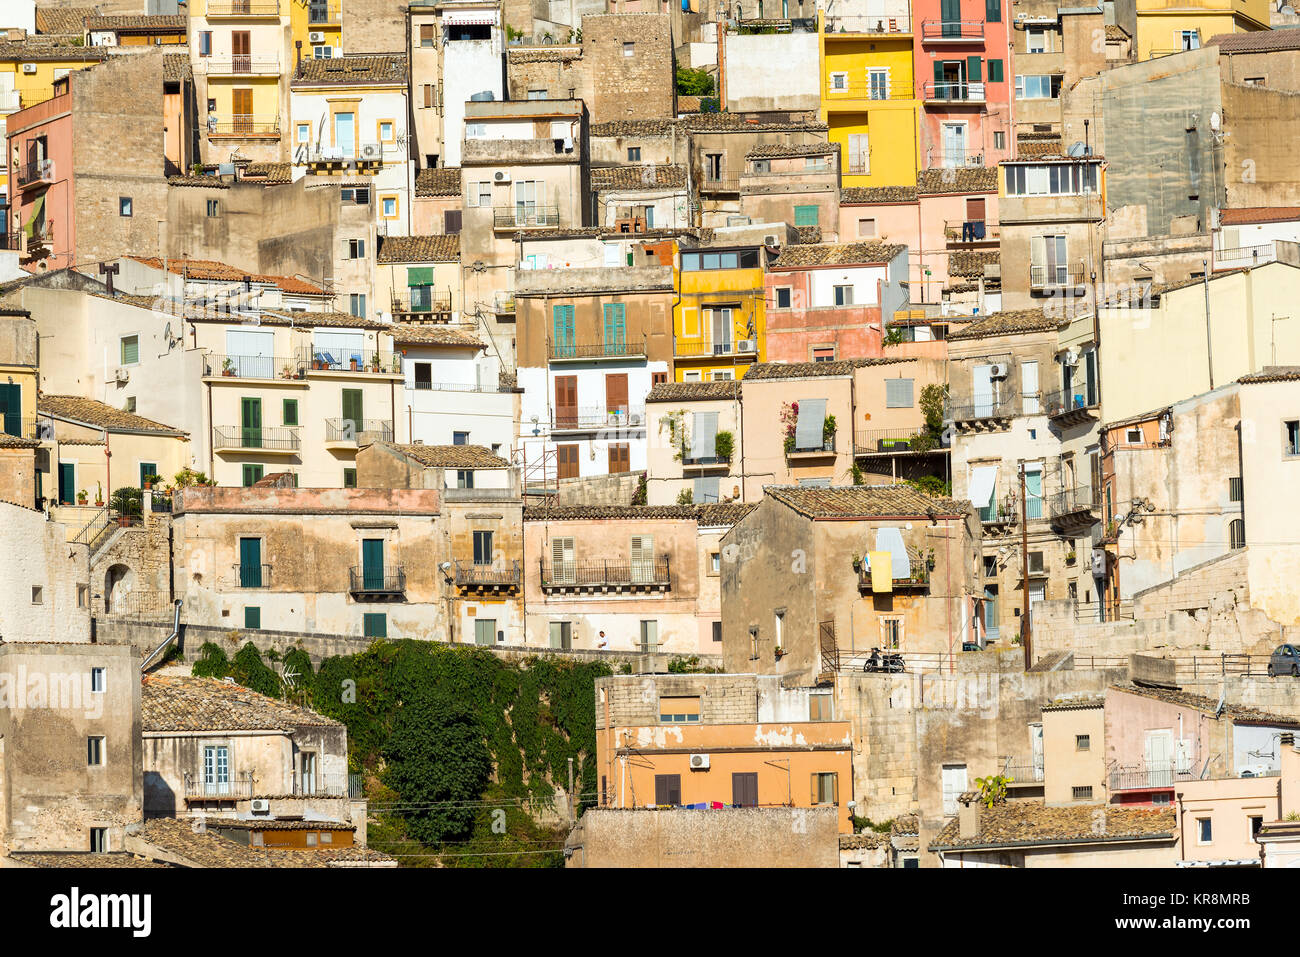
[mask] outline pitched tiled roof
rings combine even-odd
[[[969,250],[959,250],[949,253],[948,272],[950,276],[968,277],[979,278],[984,276],[984,266],[1000,264],[1000,250],[977,251]]]
[[[236,684],[207,678],[149,675],[142,678],[141,727],[144,732],[190,731],[291,730],[307,726],[335,726],[339,723],[318,713],[258,693]]]
[[[979,832],[975,837],[961,838],[959,818],[949,822],[930,844],[930,850],[993,847],[1030,847],[1038,845],[1080,842],[1109,842],[1139,839],[1173,839],[1177,830],[1174,809],[1127,808],[1110,805],[1078,805],[1063,807],[1047,807],[1040,803],[1015,801],[978,808]]]
[[[1265,366],[1260,372],[1249,374],[1238,379],[1237,381],[1244,384],[1249,384],[1292,381],[1300,381],[1300,366]]]
[[[1228,54],[1262,52],[1300,50],[1300,29],[1291,28],[1255,31],[1246,33],[1220,34],[1210,38],[1208,45],[1219,47],[1221,53]]]
[[[795,244],[818,244],[822,242],[822,235],[820,227],[815,225],[799,226],[794,227],[795,239]]]
[[[262,182],[278,184],[292,182],[292,164],[285,162],[254,162],[246,165],[243,170],[243,179],[256,179]]]
[[[22,437],[0,432],[0,448],[17,449],[31,449],[39,447],[40,444],[39,440]]]
[[[1114,685],[1113,690],[1162,701],[1169,704],[1190,708],[1213,716],[1218,710],[1220,699],[1178,690],[1130,685]],[[1289,727],[1300,727],[1300,719],[1256,708],[1252,706],[1225,702],[1222,714],[1236,722],[1265,724]]]
[[[157,433],[174,436],[186,436],[188,433],[93,399],[70,395],[55,395],[41,393],[37,399],[37,411],[110,431],[121,430]]]
[[[247,277],[253,281],[276,286],[286,293],[323,296],[328,294],[321,286],[294,277],[264,274],[259,274],[216,261],[192,259],[168,259],[165,263],[168,273],[186,276],[189,280],[241,281]],[[157,257],[128,256],[133,260],[154,269],[164,269],[164,260]]]
[[[380,237],[377,253],[377,262],[381,264],[419,262],[455,262],[459,261],[460,243],[460,234],[447,235],[421,235]]]
[[[831,142],[817,142],[800,144],[786,143],[764,144],[758,145],[749,150],[745,159],[814,157],[838,154],[840,150],[840,144]]]
[[[88,16],[85,21],[85,30],[90,31],[103,30],[157,32],[183,32],[187,29],[188,17],[183,15],[113,15],[111,16]]]
[[[0,41],[0,61],[54,61],[77,62],[99,62],[110,56],[102,48],[85,46],[69,42],[65,37],[32,35],[24,40],[14,42]],[[78,36],[82,32],[78,29]]]
[[[523,518],[527,521],[620,520],[695,520],[699,525],[716,527],[734,524],[755,507],[757,503],[724,502],[695,505],[645,506],[606,504],[556,506],[550,505],[525,505]]]
[[[389,324],[336,311],[292,312],[287,311],[263,311],[261,317],[264,324],[277,325],[292,325],[298,328],[338,328],[388,330]],[[225,321],[230,321],[228,316]]]
[[[940,515],[963,515],[970,509],[967,502],[929,496],[910,485],[850,486],[823,488],[807,486],[765,486],[764,493],[808,518],[866,518],[890,516],[926,516],[931,512]]]
[[[997,167],[954,167],[922,170],[918,175],[917,192],[922,195],[974,192],[997,192]]]
[[[589,132],[592,137],[642,136],[664,136],[672,134],[676,126],[675,121],[666,119],[650,119],[648,120],[620,120],[591,125]]]
[[[172,82],[189,81],[193,79],[193,72],[190,58],[185,54],[164,54],[163,61],[163,78],[165,82]]]
[[[379,83],[405,83],[407,76],[407,58],[401,54],[382,54],[378,55],[362,54],[327,59],[305,58],[300,61],[290,85],[302,83],[327,83],[343,85]]]
[[[210,829],[195,830],[192,821],[173,818],[156,818],[144,822],[137,834],[147,846],[158,849],[154,852],[177,858],[184,862],[181,866],[209,868],[326,867],[339,862],[346,862],[355,866],[361,864],[391,864],[393,859],[368,848],[357,846],[350,847],[290,849],[248,846],[219,835]]]
[[[169,186],[226,189],[230,188],[229,184],[215,176],[197,175],[170,176],[167,181]]]
[[[856,369],[868,366],[887,365],[915,361],[915,358],[887,357],[844,359],[834,361],[789,363],[781,362],[765,362],[752,364],[745,374],[745,381],[843,376],[852,374]]]
[[[1016,141],[1016,158],[1023,159],[1056,156],[1062,155],[1063,146],[1060,134],[1019,134]]]
[[[740,393],[740,380],[723,380],[707,382],[664,382],[654,385],[646,397],[646,402],[665,402],[733,399]]]
[[[424,466],[432,468],[479,469],[508,468],[509,462],[486,447],[474,445],[430,445],[418,444],[400,445],[389,443],[376,443],[400,452]]]
[[[37,34],[80,35],[84,33],[86,21],[92,18],[98,19],[98,8],[94,6],[71,7],[65,6],[37,6],[35,20]]]
[[[220,828],[227,828],[239,830],[282,831],[309,830],[356,831],[356,825],[342,822],[304,819],[227,819],[213,818],[209,826]]]
[[[827,124],[811,118],[793,119],[783,121],[765,118],[761,114],[729,113],[719,112],[692,114],[683,117],[678,121],[684,129],[697,132],[741,132],[745,131],[788,132],[806,131],[815,132],[825,132],[828,128]]]
[[[1220,223],[1225,226],[1247,224],[1259,224],[1300,220],[1300,207],[1291,206],[1287,207],[1257,207],[1226,209],[1220,210]]]
[[[416,196],[458,196],[461,191],[461,171],[459,167],[429,168],[419,170],[416,176]]]
[[[889,263],[901,252],[907,250],[905,245],[872,242],[851,242],[845,243],[801,244],[786,246],[769,268],[779,269],[784,267],[880,263]]]
[[[915,202],[918,197],[918,192],[915,186],[882,186],[878,187],[850,187],[841,189],[841,204],[875,204],[906,203]]]
[[[742,519],[757,506],[756,502],[721,502],[695,505],[697,525],[707,527],[717,527],[734,525]]]
[[[127,852],[98,853],[86,851],[59,851],[55,852],[12,852],[8,858],[21,866],[37,868],[57,869],[146,868],[164,868],[173,866],[162,862],[147,860]]]
[[[471,331],[473,327],[460,328],[438,324],[418,325],[394,324],[390,329],[395,345],[433,345],[471,347],[482,349],[484,345],[478,337]]]
[[[1041,707],[1043,711],[1059,711],[1089,709],[1103,707],[1105,702],[1105,694],[1095,694],[1077,693],[1079,694],[1064,695],[1056,698]]]
[[[686,184],[685,166],[672,164],[659,164],[657,165],[639,165],[592,168],[591,173],[591,188],[596,191],[611,190],[630,191],[669,188],[684,188]]]
[[[955,340],[983,338],[1005,335],[1014,335],[1055,330],[1061,325],[1061,320],[1046,314],[1042,308],[1020,310],[994,313],[977,320],[958,330],[950,332],[948,336],[949,341]]]
[[[1115,24],[1107,24],[1105,27],[1105,39],[1109,41],[1115,41],[1129,39],[1128,33],[1121,27]]]

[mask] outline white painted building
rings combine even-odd
[[[1293,207],[1255,207],[1217,210],[1218,224],[1212,231],[1214,270],[1226,270],[1257,266],[1280,259],[1294,262],[1295,244],[1300,243],[1300,209]],[[1279,244],[1291,244],[1290,255],[1279,249]]]
[[[505,66],[504,43],[498,3],[475,2],[447,2],[441,5],[442,13],[441,23],[443,104],[443,167],[461,166],[462,141],[464,137],[465,104],[472,99],[501,100],[505,98]]]

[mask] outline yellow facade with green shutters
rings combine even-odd
[[[1269,29],[1270,16],[1268,0],[1136,0],[1136,44],[1138,59],[1145,60],[1208,45],[1209,40],[1216,35],[1248,32]]]
[[[844,187],[915,185],[920,160],[918,130],[921,102],[916,98],[912,34],[908,33],[869,34],[846,32],[827,32],[823,23],[821,50],[821,114],[828,127],[828,139],[840,145]]]
[[[306,58],[314,56],[314,47],[326,46],[331,48],[333,56],[341,56],[341,0],[287,0],[290,4],[291,43],[290,48],[296,57],[297,43],[301,42],[302,57]]]
[[[752,363],[766,361],[763,250],[753,246],[734,248],[678,248],[674,267],[674,284],[679,293],[674,310],[674,377],[676,381],[713,381],[742,378]]]

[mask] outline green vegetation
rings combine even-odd
[[[676,505],[693,505],[693,488],[683,488],[679,493],[676,500]]]
[[[1008,784],[1013,782],[1014,778],[1003,775],[976,778],[975,783],[979,791],[979,797],[986,807],[991,808],[996,804],[1005,800]]]
[[[670,659],[668,666],[668,673],[677,674],[712,673],[722,673],[722,669],[713,667],[701,666],[699,656],[681,656]]]
[[[114,513],[125,516],[142,514],[142,489],[135,487],[120,487],[111,494],[109,504]]]
[[[676,73],[676,91],[679,96],[711,96],[715,93],[714,78],[706,69],[678,66]]]
[[[734,452],[734,436],[732,432],[728,431],[719,431],[715,437],[715,456],[722,461],[730,461]]]

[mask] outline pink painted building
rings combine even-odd
[[[922,169],[973,166],[995,167],[1000,160],[1010,158],[1012,146],[1012,110],[1014,74],[1012,68],[1008,24],[1010,0],[913,0],[914,74],[921,106],[919,151]]]
[[[72,265],[72,251],[75,246],[74,223],[72,95],[65,77],[56,83],[54,97],[9,115],[7,122],[9,173],[11,199],[6,232],[23,244],[21,261],[25,264],[42,259],[51,270]]]

